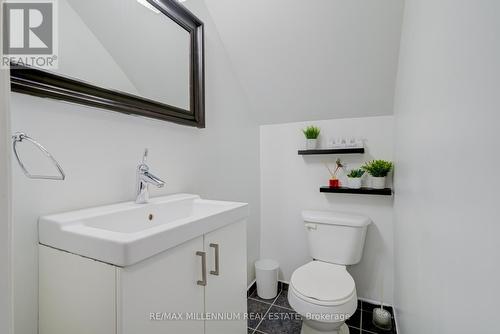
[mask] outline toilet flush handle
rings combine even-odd
[[[310,223],[306,223],[305,226],[307,229],[307,230],[311,231],[313,230],[317,230],[317,225],[315,224]]]

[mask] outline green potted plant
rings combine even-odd
[[[393,167],[393,163],[389,161],[381,160],[372,160],[374,161],[367,162],[362,168],[372,176],[372,187],[376,189],[381,189],[385,188],[386,181],[386,177]]]
[[[306,138],[306,148],[309,149],[316,149],[318,145],[317,144],[317,140],[320,134],[320,128],[315,126],[311,125],[302,130],[302,131]]]
[[[363,176],[365,172],[365,170],[361,169],[352,169],[347,175],[347,184],[348,188],[355,189],[360,189],[361,187],[361,181]]]

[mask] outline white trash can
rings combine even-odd
[[[262,259],[255,262],[256,277],[257,293],[260,298],[267,299],[272,299],[276,297],[278,292],[278,276],[279,264],[277,261],[269,259]]]

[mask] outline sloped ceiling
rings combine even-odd
[[[359,117],[392,114],[394,89],[397,68],[403,0],[205,0],[239,79],[253,109],[253,115],[259,123],[263,124],[350,117]]]

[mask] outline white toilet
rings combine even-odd
[[[288,296],[289,302],[293,309],[302,316],[303,320],[301,334],[348,334],[349,330],[345,322],[357,309],[357,298],[355,284],[353,279],[346,269],[346,265],[356,264],[361,260],[365,239],[367,227],[371,222],[370,218],[360,215],[326,211],[304,211],[302,214],[307,231],[310,254],[314,260],[298,268],[293,272],[290,282]]]

